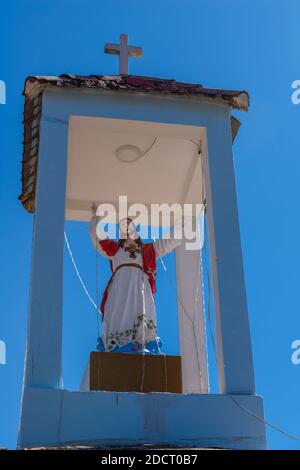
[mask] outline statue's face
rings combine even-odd
[[[126,219],[122,219],[120,222],[120,227],[121,237],[126,239],[128,238],[135,239],[136,237],[136,232],[135,225],[131,219],[127,218]]]

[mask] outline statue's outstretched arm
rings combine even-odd
[[[101,255],[108,259],[112,259],[117,250],[119,246],[118,243],[112,240],[105,238],[107,239],[99,239],[97,235],[97,225],[101,217],[94,215],[93,216],[90,222],[90,228],[89,226],[91,240],[94,246]]]
[[[175,230],[176,226],[178,228],[176,224],[175,225],[170,231],[167,237],[157,240],[154,243],[154,247],[156,255],[156,258],[160,258],[166,254],[171,252],[175,249],[181,244],[182,240],[182,236],[179,238],[175,238]],[[180,232],[179,230],[179,234],[180,236]]]

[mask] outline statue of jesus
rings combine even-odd
[[[112,270],[112,274],[108,282],[103,295],[100,309],[102,314],[103,326],[99,347],[100,351],[115,352],[138,352],[161,353],[160,349],[161,343],[157,335],[156,309],[154,297],[156,289],[156,260],[173,250],[181,243],[180,239],[171,238],[158,240],[152,243],[142,243],[131,218],[121,220],[120,227],[121,237],[119,241],[108,239],[98,240],[96,233],[96,226],[100,219],[94,212],[90,225],[90,232],[93,244],[102,256],[108,259]]]

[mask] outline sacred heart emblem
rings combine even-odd
[[[132,259],[136,259],[136,253],[141,253],[141,250],[136,243],[130,243],[129,245],[125,247],[125,251],[130,253],[130,258]]]

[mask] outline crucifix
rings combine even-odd
[[[128,45],[128,34],[120,34],[120,44],[116,44],[106,43],[104,51],[106,53],[119,55],[119,75],[128,75],[128,58],[133,57],[138,58],[143,56],[143,48],[139,47],[133,46]]]

